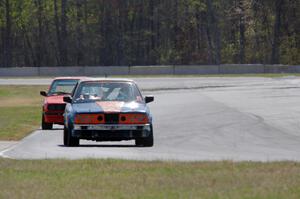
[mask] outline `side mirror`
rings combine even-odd
[[[45,91],[40,91],[40,95],[43,96],[45,96],[46,98],[47,94]]]
[[[72,101],[72,97],[70,96],[64,96],[63,99],[63,101],[67,103],[71,103]]]
[[[145,103],[149,103],[154,101],[154,96],[145,96]]]

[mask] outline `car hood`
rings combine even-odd
[[[64,100],[63,102],[63,97],[65,96],[61,95],[58,95],[56,96],[49,96],[45,98],[45,102],[48,104],[65,104]]]
[[[95,102],[83,103],[79,103],[73,104],[73,108],[74,112],[79,113],[101,113],[99,112],[110,113],[129,112],[147,112],[147,107],[144,103],[134,102],[129,102],[109,101],[97,101]]]

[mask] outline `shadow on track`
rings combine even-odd
[[[64,125],[54,124],[53,123],[52,129],[44,130],[40,127],[42,126],[40,126],[39,130],[49,132],[53,131],[64,130]]]
[[[64,145],[58,145],[59,147],[74,148],[91,148],[95,147],[102,148],[137,148],[135,147],[140,148],[144,148],[139,146],[133,145],[120,145],[116,144],[110,145],[97,144],[99,145],[95,144],[89,144],[91,145],[85,144],[83,144],[75,147],[68,147]]]

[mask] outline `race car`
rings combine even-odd
[[[67,102],[64,115],[64,130],[63,141],[65,146],[78,146],[81,138],[82,139],[97,141],[110,141],[135,140],[135,144],[138,146],[142,146],[149,147],[153,146],[153,134],[152,117],[149,108],[146,104],[155,100],[153,96],[145,96],[144,99],[135,82],[131,80],[123,79],[91,79],[89,80],[83,80],[79,81],[72,95],[64,97],[64,102]]]
[[[71,93],[78,81],[84,77],[56,77],[52,82],[50,87],[49,88],[48,93],[45,91],[40,91],[40,95],[44,96],[45,97],[42,110],[42,119],[41,126],[43,130],[48,130],[53,128],[53,124],[58,124],[63,125],[64,122],[63,115],[66,103],[63,100],[63,96]]]

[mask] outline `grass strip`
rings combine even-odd
[[[41,118],[41,112],[42,102],[43,98],[39,94],[39,90],[45,90],[48,86],[0,86],[0,140],[18,140],[24,137],[34,130],[39,127]]]
[[[261,199],[265,198],[274,199],[278,198],[292,199],[296,199],[300,198],[300,163],[287,162],[267,163],[258,163],[244,162],[240,163],[226,162],[196,162],[192,163],[160,162],[147,162],[116,160],[95,160],[91,159],[70,161],[66,160],[18,160],[0,159],[0,198],[111,198],[156,198],[204,198],[219,199],[217,198],[244,199],[252,198]]]

